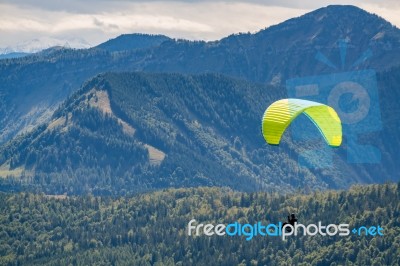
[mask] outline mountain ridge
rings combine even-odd
[[[159,46],[162,42],[166,41],[171,40],[168,36],[161,35],[139,34],[135,33],[133,34],[123,34],[113,39],[111,39],[96,46],[94,48],[106,50],[110,52],[114,52],[128,50],[143,49],[147,49]]]
[[[271,103],[284,97],[284,91],[273,86],[257,84],[216,74],[187,75],[183,74],[159,73],[124,72],[100,74],[86,82],[83,87],[64,102],[54,113],[51,121],[22,136],[8,142],[0,148],[0,188],[7,190],[18,182],[22,187],[52,194],[67,194],[126,195],[160,188],[202,186],[227,186],[233,189],[245,191],[292,191],[299,188],[317,190],[345,188],[355,183],[378,183],[397,180],[396,148],[400,142],[395,133],[398,129],[392,115],[397,113],[398,107],[393,106],[394,97],[382,103],[385,127],[383,131],[362,139],[368,143],[377,138],[378,142],[373,142],[382,152],[382,161],[376,165],[348,164],[346,154],[346,138],[342,147],[334,150],[334,162],[331,168],[310,169],[299,166],[296,156],[307,148],[318,147],[318,142],[304,146],[293,142],[290,130],[285,133],[280,147],[267,146],[260,132],[260,121],[265,108]],[[296,119],[293,123],[303,123],[307,131],[322,138],[310,121]],[[393,73],[382,74],[381,82],[392,84]]]
[[[43,37],[41,38],[37,38],[29,41],[25,41],[20,43],[13,46],[9,46],[4,48],[0,48],[0,59],[5,58],[12,58],[19,57],[16,55],[22,54],[27,55],[37,53],[50,48],[59,46],[67,48],[80,49],[90,48],[92,46],[83,39],[76,38],[68,39],[70,40],[48,37]]]
[[[242,121],[241,134],[255,134],[247,124],[251,121],[253,126],[258,125],[258,121],[249,115],[238,116],[243,108],[232,108],[230,117],[225,114],[230,106],[244,105],[248,113],[253,113],[256,107],[261,117],[262,104],[256,102],[255,96],[259,99],[268,97],[263,87],[215,74],[205,74],[197,76],[173,74],[119,73],[106,73],[97,76],[90,80],[55,112],[51,122],[40,127],[25,136],[9,142],[1,148],[0,158],[3,175],[12,175],[13,171],[21,169],[22,181],[33,187],[37,185],[50,193],[81,193],[91,191],[96,194],[109,193],[131,193],[159,187],[205,185],[219,184],[249,190],[253,190],[259,177],[251,168],[252,163],[244,157],[238,156],[241,152],[232,147],[232,140],[228,130]],[[218,101],[229,98],[231,103],[220,106]],[[240,179],[249,180],[242,185]],[[239,171],[235,174],[232,167]],[[47,179],[51,184],[45,185]],[[208,89],[215,90],[212,94]],[[234,99],[240,97],[240,102]]]

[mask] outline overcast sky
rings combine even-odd
[[[352,4],[379,15],[400,28],[400,0],[381,1],[377,0],[355,0],[341,1],[307,0],[299,1],[285,0],[221,1],[183,0],[179,1],[107,0],[88,0],[84,1],[72,0],[67,1],[51,0],[47,1],[39,0],[0,0],[0,47],[12,46],[22,42],[38,38],[50,37],[68,40],[82,39],[93,45],[97,44],[124,33],[158,33],[177,38],[211,40],[219,39],[232,33],[245,32],[255,32],[266,27],[330,4]]]

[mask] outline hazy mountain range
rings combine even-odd
[[[75,38],[67,40],[63,39],[47,37],[42,37],[40,38],[22,42],[16,45],[0,48],[0,59],[5,58],[9,58],[18,57],[18,55],[27,55],[45,50],[54,47],[58,46],[68,48],[83,49],[91,47],[89,43],[82,39]]]

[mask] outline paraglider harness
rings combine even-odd
[[[294,225],[297,221],[298,219],[296,218],[294,213],[291,214],[286,217],[288,218],[288,222],[284,222],[282,225],[282,230],[284,226],[288,224],[292,225],[293,227]],[[291,228],[289,227],[287,227],[286,230],[287,232],[291,232]]]

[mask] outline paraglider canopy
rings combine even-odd
[[[283,99],[275,102],[270,105],[265,112],[262,121],[262,133],[267,143],[273,145],[279,145],[282,136],[285,130],[296,117],[303,113],[315,124],[323,136],[328,145],[334,147],[340,146],[342,141],[342,127],[340,119],[336,112],[332,107],[316,102],[298,99]]]

